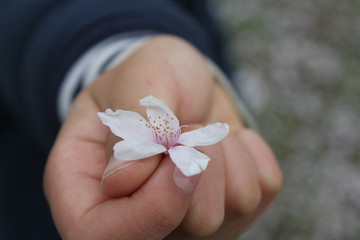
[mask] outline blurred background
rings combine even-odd
[[[229,57],[237,70],[235,76],[262,129],[262,133],[275,151],[285,176],[285,181],[282,191],[265,216],[240,239],[249,240],[317,240],[360,239],[360,1],[356,0],[229,0],[225,1],[215,0],[214,3],[229,39],[227,46]]]

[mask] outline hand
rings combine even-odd
[[[255,133],[249,130],[244,130],[242,123],[227,96],[214,80],[202,56],[188,44],[177,38],[168,36],[159,36],[154,38],[119,66],[104,74],[91,85],[80,93],[75,101],[54,145],[47,164],[44,179],[45,192],[50,205],[55,223],[61,236],[65,239],[195,239],[207,236],[208,239],[232,239],[247,228],[267,207],[280,188],[282,180],[282,176],[275,159],[266,143]],[[173,180],[174,166],[169,157],[160,155],[148,158],[120,170],[102,180],[102,175],[108,160],[112,155],[112,147],[119,139],[109,133],[108,129],[101,124],[96,114],[108,108],[129,110],[139,112],[145,116],[144,108],[138,105],[138,100],[151,94],[165,101],[178,117],[182,125],[204,124],[216,122],[228,122],[233,132],[219,144],[203,148],[204,152],[212,159],[204,173],[192,179],[193,191],[186,191],[176,186]]]

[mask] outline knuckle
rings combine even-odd
[[[283,175],[280,169],[278,168],[274,170],[261,180],[262,190],[265,196],[271,198],[275,197],[281,189],[283,184]]]
[[[187,232],[191,235],[195,237],[199,237],[201,238],[209,236],[216,232],[220,227],[222,224],[224,220],[224,208],[210,208],[205,211],[202,211],[200,214],[199,211],[193,212],[189,218],[185,220],[185,228]]]
[[[253,186],[250,188],[242,189],[241,191],[237,191],[232,198],[231,205],[232,211],[234,214],[242,216],[247,215],[251,213],[257,209],[260,204],[262,197],[262,193],[260,188],[259,185],[255,185],[257,186]]]
[[[175,210],[173,208],[172,204],[159,204],[158,206],[154,206],[153,209],[154,213],[153,214],[154,218],[154,222],[157,229],[161,231],[164,230],[171,230],[176,228],[180,223],[182,219],[182,216]]]

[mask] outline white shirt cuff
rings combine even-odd
[[[100,75],[123,61],[140,47],[148,40],[152,37],[154,33],[147,31],[134,32],[124,33],[112,36],[98,43],[89,49],[75,62],[66,75],[59,90],[58,99],[58,114],[61,120],[65,118],[78,89],[81,89],[88,85]]]

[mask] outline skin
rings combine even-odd
[[[190,45],[182,40],[172,36],[160,35],[152,39],[123,63],[101,76],[78,95],[64,123],[50,154],[44,176],[44,188],[56,226],[62,238],[67,239],[212,239],[233,239],[250,226],[265,210],[281,187],[282,181],[282,174],[274,156],[265,141],[255,132],[245,129],[230,100],[213,78],[202,55]],[[192,187],[191,191],[186,191],[176,186],[172,177],[175,168],[168,155],[159,155],[148,158],[122,169],[102,180],[102,174],[112,154],[112,146],[120,139],[111,134],[107,127],[101,124],[96,114],[108,108],[136,111],[145,116],[145,108],[138,105],[139,99],[149,95],[156,96],[168,104],[183,125],[191,125],[192,129],[214,122],[226,122],[230,125],[231,133],[219,143],[202,149],[211,159],[207,169],[200,175],[191,178]]]

